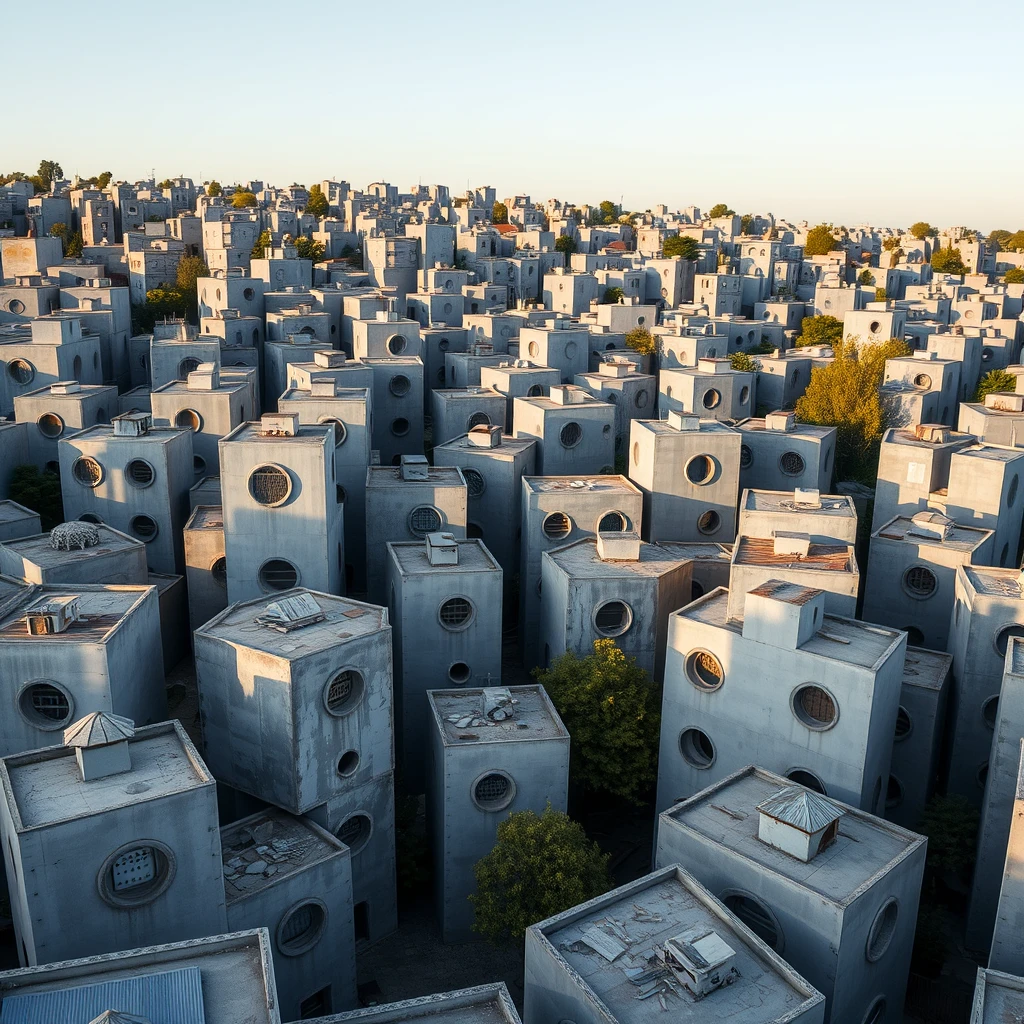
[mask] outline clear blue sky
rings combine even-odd
[[[1024,4],[999,0],[987,4],[862,0],[857,3],[657,0],[629,3],[520,0],[314,4],[249,3],[89,4],[55,0],[49,4],[11,3],[3,16],[3,107],[9,112],[0,135],[0,169],[34,172],[42,156],[59,160],[67,174],[111,170],[118,179],[184,174],[229,182],[253,177],[282,185],[340,176],[358,187],[382,178],[405,188],[417,181],[496,186],[499,197],[518,192],[583,202],[612,198],[631,209],[726,202],[740,212],[767,212],[793,219],[905,224],[921,218],[941,226],[1024,228],[1024,130],[1020,66]]]

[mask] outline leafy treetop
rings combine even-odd
[[[646,327],[640,326],[629,331],[625,336],[625,343],[628,348],[643,356],[653,356],[656,351],[656,343],[654,337]]]
[[[1008,269],[1003,277],[1006,284],[1015,284],[1024,283],[1024,267],[1019,267],[1015,266]]]
[[[492,208],[492,215],[491,219],[493,224],[509,224],[507,204],[496,200]]]
[[[172,187],[172,182],[169,178],[163,180],[157,184],[157,188],[162,190]]]
[[[912,236],[919,240],[936,235],[937,231],[934,227],[927,222],[922,221],[913,223],[909,229]]]
[[[606,288],[604,292],[601,300],[603,304],[617,304],[623,299],[624,293],[622,287],[612,286]]]
[[[690,236],[682,235],[675,235],[665,238],[662,245],[662,253],[667,259],[678,256],[686,260],[697,260],[702,253],[698,242]]]
[[[820,224],[808,232],[807,238],[804,249],[805,256],[811,256],[824,255],[838,248],[838,244],[833,234],[832,225]]]
[[[263,230],[259,236],[251,251],[250,259],[265,259],[268,251],[272,246],[272,236],[270,230]]]
[[[208,183],[206,187],[206,194],[211,197],[221,196],[223,191],[221,184],[215,180]]]
[[[235,192],[232,196],[232,207],[237,209],[258,207],[258,202],[257,197],[251,191],[243,190]]]
[[[329,204],[327,198],[322,192],[322,188],[320,184],[313,184],[310,188],[304,212],[309,214],[318,218],[325,217],[329,212]]]
[[[937,249],[933,254],[931,260],[932,267],[935,272],[958,275],[962,275],[968,272],[968,268],[964,263],[959,250],[950,245],[946,247]]]
[[[974,402],[983,403],[987,394],[1002,392],[1012,392],[1016,391],[1017,377],[1002,369],[995,369],[987,373],[980,379],[973,398]]]
[[[736,351],[729,356],[732,370],[747,372],[758,372],[761,368],[761,362],[745,351]]]
[[[304,259],[308,259],[315,263],[321,262],[325,257],[325,247],[324,243],[310,238],[306,236],[298,236],[294,241],[296,252],[298,257]]]
[[[578,248],[576,240],[573,236],[566,234],[561,234],[555,241],[555,249],[567,256],[576,252]]]
[[[711,219],[735,215],[735,211],[729,207],[724,203],[717,203],[708,211],[708,215]]]
[[[843,340],[844,330],[843,322],[837,318],[829,315],[818,315],[820,316],[804,317],[801,322],[801,332],[796,341],[796,347],[815,346],[835,346]]]

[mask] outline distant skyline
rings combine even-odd
[[[643,6],[596,1],[555,4],[524,0],[510,8],[455,0],[437,6],[410,2],[287,10],[263,0],[242,7],[183,0],[172,8],[115,4],[98,9],[58,0],[43,8],[18,3],[5,12],[4,105],[10,115],[0,140],[0,172],[35,171],[40,158],[57,159],[67,175],[112,171],[116,179],[185,175],[229,183],[254,177],[278,185],[341,177],[359,188],[382,178],[405,190],[416,181],[447,184],[456,195],[468,186],[493,185],[501,198],[518,192],[581,203],[610,199],[630,210],[727,203],[739,213],[766,213],[796,221],[903,226],[922,218],[940,227],[964,225],[984,231],[1024,228],[1024,194],[1019,187],[1024,141],[1017,66],[1024,8],[1004,0],[975,8],[940,0],[917,6],[867,0],[842,8],[806,0],[770,5],[749,0],[713,5],[651,0]]]

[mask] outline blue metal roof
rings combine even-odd
[[[117,1010],[146,1017],[154,1024],[205,1024],[200,971],[196,966],[164,972],[121,978],[114,980],[48,991],[7,995],[0,1004],[0,1024],[89,1024],[106,1010]]]

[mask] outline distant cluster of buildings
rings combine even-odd
[[[1024,579],[1021,573],[1024,287],[999,278],[1024,260],[960,229],[925,238],[866,227],[847,230],[827,256],[804,256],[808,225],[659,208],[624,222],[596,223],[591,209],[506,197],[507,223],[493,223],[496,191],[322,182],[327,215],[307,213],[308,190],[249,184],[255,208],[178,179],[92,188],[63,180],[39,196],[26,181],[0,186],[0,688],[0,836],[21,970],[0,977],[0,1021],[149,1022],[262,1022],[437,1018],[519,1024],[502,985],[357,1012],[356,955],[397,929],[395,795],[425,796],[438,930],[446,943],[472,940],[474,871],[509,812],[567,808],[570,735],[542,685],[503,678],[502,643],[514,626],[526,670],[610,638],[663,687],[654,873],[529,929],[525,952],[525,1024],[711,1019],[879,1024],[901,1020],[927,845],[914,830],[934,793],[959,794],[981,813],[965,945],[983,956],[974,1024],[996,1005],[1024,1013]],[[804,318],[829,315],[863,342],[907,339],[912,354],[887,360],[881,398],[888,418],[875,489],[836,479],[837,429],[798,422],[792,408],[834,350],[794,346]],[[197,324],[172,316],[141,335],[131,325],[149,290],[173,282],[183,256],[202,257]],[[9,497],[19,466],[59,475],[64,522],[44,533],[39,514]],[[181,722],[164,673],[192,656],[199,702]],[[956,248],[970,273],[954,279],[931,271],[937,245]],[[1016,388],[973,401],[980,379],[994,368],[1016,377]],[[66,260],[55,224],[82,233],[82,256]],[[668,238],[692,238],[696,259],[663,256]],[[321,263],[298,257],[299,236],[323,245]]]

